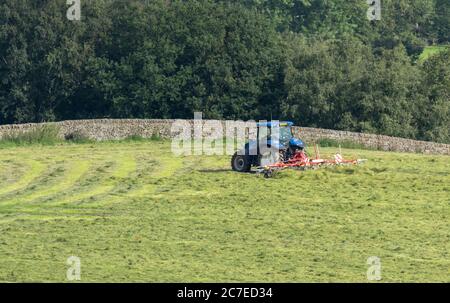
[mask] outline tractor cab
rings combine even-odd
[[[305,149],[305,145],[303,141],[294,137],[292,131],[293,122],[283,122],[273,121],[271,122],[257,123],[257,136],[256,140],[251,140],[240,150],[234,154],[231,161],[231,165],[234,171],[243,172],[249,172],[252,166],[263,166],[272,164],[278,162],[288,161],[294,155],[296,151]]]

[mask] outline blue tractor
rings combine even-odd
[[[257,136],[256,140],[251,140],[240,150],[234,154],[231,160],[231,165],[233,170],[239,172],[249,172],[252,166],[259,167],[279,162],[287,161],[295,155],[297,151],[306,149],[306,147],[303,141],[294,137],[292,131],[293,122],[276,122],[271,122],[257,123]]]

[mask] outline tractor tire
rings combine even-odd
[[[235,171],[244,173],[245,172],[249,172],[251,169],[251,160],[249,156],[243,155],[239,155],[236,153],[235,153],[232,158],[231,161],[231,165],[233,170]]]

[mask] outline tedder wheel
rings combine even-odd
[[[273,176],[273,172],[270,170],[268,170],[264,172],[264,177],[267,178],[271,178]]]
[[[239,172],[249,172],[251,168],[251,164],[250,157],[245,155],[239,155],[236,153],[235,153],[232,158],[231,161],[231,165],[233,170]]]

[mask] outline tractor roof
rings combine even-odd
[[[294,125],[294,123],[289,121],[270,121],[268,122],[263,122],[257,123],[257,127],[270,127],[268,128],[275,127],[289,127]]]

